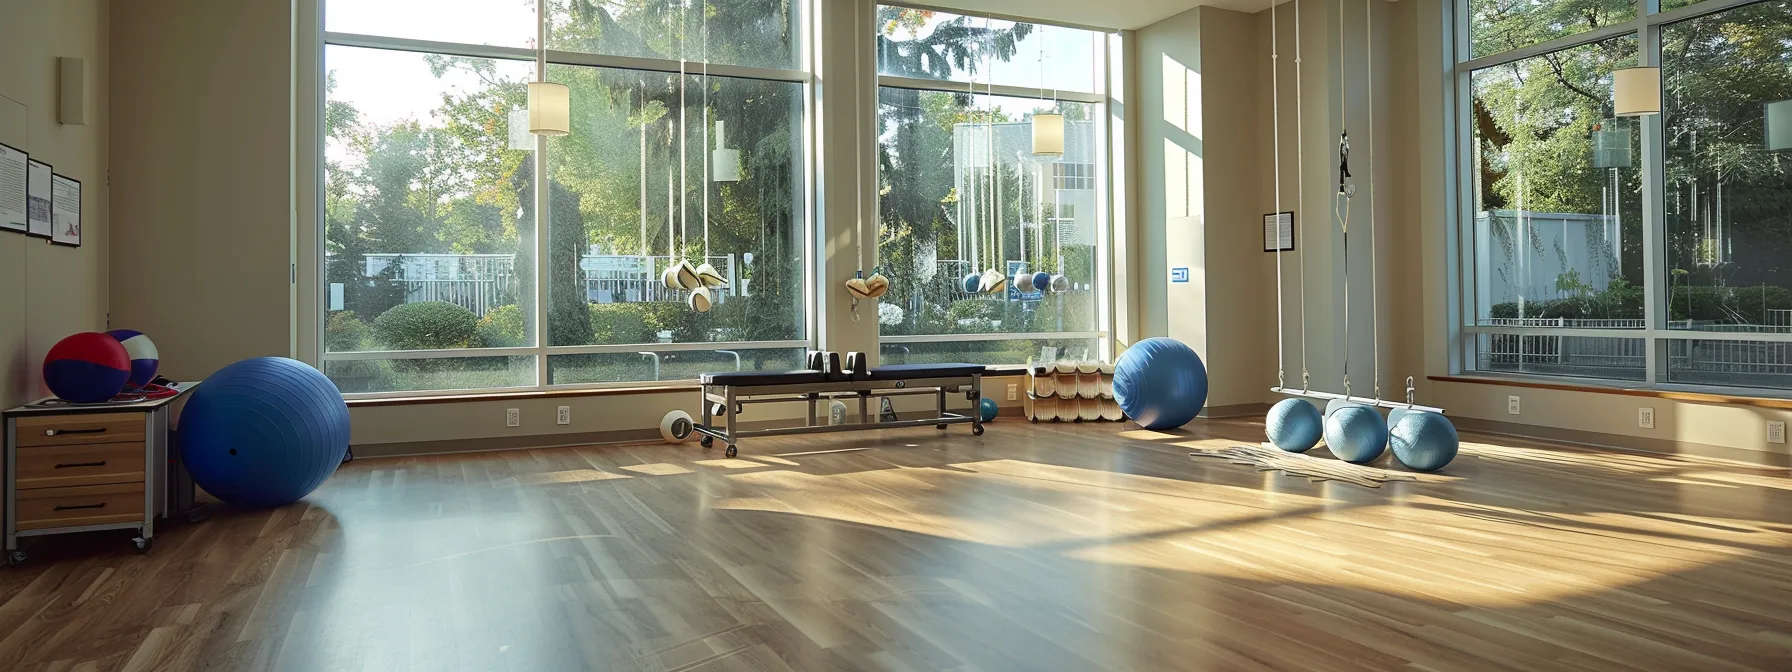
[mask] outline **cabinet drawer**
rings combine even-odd
[[[144,442],[146,417],[143,413],[111,413],[28,417],[16,418],[16,440],[18,446],[46,446],[110,443]]]
[[[16,454],[16,474],[15,487],[20,490],[42,488],[143,482],[145,475],[144,443],[139,442],[80,445],[74,446],[36,446],[20,447]]]
[[[145,509],[145,491],[143,482],[120,484],[22,490],[16,492],[16,529],[21,531],[38,529],[134,522],[143,520]]]

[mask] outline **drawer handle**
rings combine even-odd
[[[55,465],[54,469],[73,468],[96,467],[101,467],[106,465],[108,461],[103,461],[78,463],[60,463]]]
[[[63,506],[58,506],[54,507],[53,511],[66,511],[88,509],[95,509],[104,508],[107,503],[101,503],[85,505]]]
[[[105,427],[100,428],[82,429],[49,429],[45,430],[45,436],[50,436],[52,437],[65,434],[101,434],[107,431]]]

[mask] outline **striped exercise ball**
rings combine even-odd
[[[265,357],[235,362],[208,378],[196,390],[180,415],[178,437],[181,456],[194,480],[205,491],[232,505],[249,508],[278,506],[299,500],[320,485],[342,463],[350,443],[349,411],[337,387],[324,374],[303,363],[287,358]]]
[[[98,332],[83,332],[64,338],[51,348],[44,361],[42,374],[45,385],[56,397],[73,403],[98,403],[107,401],[122,391],[131,374],[130,360],[124,347],[110,335]]]
[[[133,330],[120,329],[106,332],[123,346],[129,359],[131,371],[127,386],[138,388],[146,387],[155,379],[159,366],[159,351],[146,334]]]

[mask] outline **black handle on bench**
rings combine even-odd
[[[102,503],[87,505],[65,506],[58,506],[54,507],[54,511],[64,511],[88,509],[96,509],[103,508],[107,505],[103,502]]]
[[[101,427],[102,428],[80,429],[50,429],[45,431],[45,436],[55,436],[63,434],[100,434],[106,432],[107,428]]]
[[[55,465],[54,469],[71,468],[94,467],[105,466],[108,461],[103,461],[79,463],[60,463]]]

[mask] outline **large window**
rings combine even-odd
[[[527,82],[535,79],[536,2],[493,0],[429,3],[401,0],[331,0],[325,9],[323,368],[345,392],[384,393],[689,379],[700,371],[795,368],[810,340],[808,330],[805,107],[809,81],[801,50],[801,3],[788,0],[689,0],[655,3],[594,3],[577,0],[545,0],[549,48],[546,78],[571,88],[571,135],[543,140],[527,132]],[[728,284],[715,291],[713,310],[697,313],[659,278],[677,260],[710,264]]]
[[[1105,76],[1108,36],[1099,32],[956,15],[929,10],[882,6],[875,25],[880,85],[878,100],[880,262],[890,273],[892,288],[879,305],[882,360],[889,363],[951,361],[1008,364],[1057,358],[1099,358],[1105,353],[1105,319],[1101,308],[1106,230]],[[1034,118],[1046,114],[1061,115],[1061,153],[1036,153]],[[1006,286],[991,292],[981,276],[993,272]],[[1031,286],[1037,273],[1047,286]]]
[[[1702,0],[1638,4],[1611,0],[1569,1],[1464,0],[1472,51],[1456,68],[1469,98],[1457,113],[1463,137],[1461,247],[1464,369],[1544,375],[1578,376],[1657,383],[1766,387],[1792,387],[1792,232],[1792,156],[1771,137],[1792,137],[1792,118],[1780,118],[1786,136],[1771,136],[1772,103],[1792,100],[1792,1]],[[1663,85],[1662,114],[1627,118],[1612,115],[1613,70],[1640,65],[1660,67]]]

